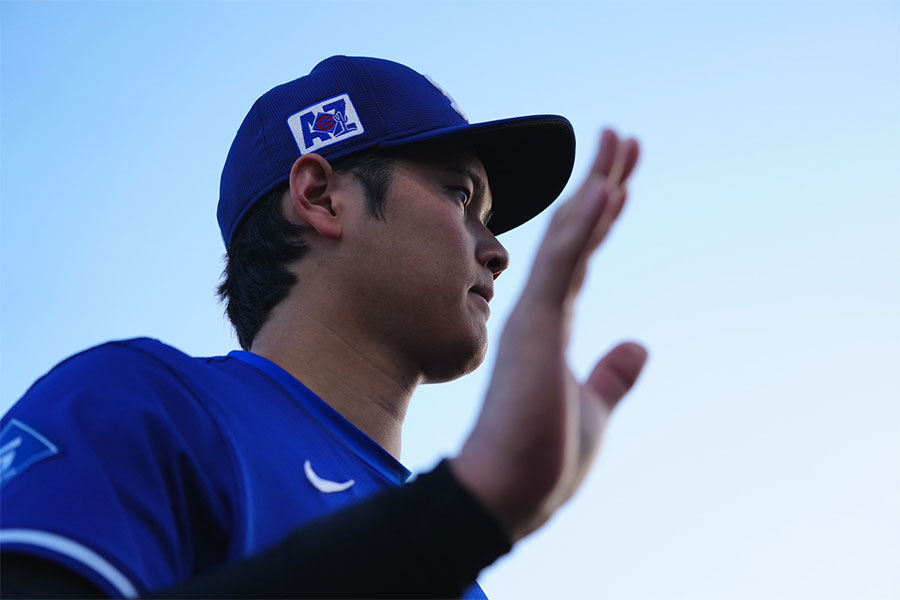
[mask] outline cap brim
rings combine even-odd
[[[548,207],[562,192],[571,174],[575,156],[575,136],[570,122],[563,117],[554,115],[537,115],[443,128],[412,136],[380,143],[379,147],[396,147],[445,138],[463,138],[472,143],[487,173],[493,200],[493,215],[487,227],[497,236],[528,221]]]

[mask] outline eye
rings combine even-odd
[[[450,190],[453,194],[459,200],[461,204],[464,208],[468,207],[471,200],[471,193],[468,188],[464,187],[459,187],[455,186],[450,188]]]

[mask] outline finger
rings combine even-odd
[[[615,204],[610,211],[603,216],[605,217],[609,217],[611,221],[610,225],[617,220],[621,213],[627,201],[628,195],[628,189],[621,185],[615,192],[616,200]]]
[[[605,209],[592,234],[588,245],[587,254],[593,253],[605,239],[621,212],[627,199],[627,189],[621,188],[612,188],[609,194],[610,196]]]
[[[576,273],[585,261],[585,256],[590,253],[591,238],[599,222],[605,213],[610,196],[610,188],[603,178],[589,177],[578,193],[558,210],[552,221],[536,258],[525,294],[535,294],[556,304],[564,302],[578,287],[583,277],[576,277]]]
[[[555,235],[564,240],[568,237],[560,234],[561,225],[564,230],[567,221],[574,220],[569,225],[587,236],[588,241],[594,233],[583,229],[592,225],[595,231],[597,224],[615,217],[620,209],[612,204],[620,200],[615,195],[615,184],[609,185],[609,173],[619,158],[621,148],[618,136],[614,130],[607,128],[602,132],[600,146],[593,166],[586,179],[575,196],[563,205],[557,213],[548,235]],[[585,254],[590,245],[581,243],[582,235],[567,238],[574,242],[569,245],[572,251],[570,257],[576,261]],[[600,204],[594,204],[600,199]],[[606,195],[601,199],[599,195]],[[599,215],[599,219],[592,218]]]
[[[614,185],[622,185],[633,170],[638,158],[639,152],[637,141],[631,138],[619,142],[613,164],[608,176],[609,181]]]
[[[615,407],[624,395],[632,388],[645,364],[648,356],[646,349],[639,344],[632,342],[627,342],[619,345],[607,354],[597,365],[587,380],[586,385],[599,396],[602,401],[610,411]]]
[[[626,181],[633,171],[639,157],[639,146],[637,140],[630,138],[623,140],[619,140],[616,147],[616,152],[606,180],[611,184],[610,198],[605,211],[592,234],[589,246],[589,252],[596,250],[608,234],[621,212],[627,197]]]
[[[631,138],[625,142],[625,150],[623,153],[625,156],[620,183],[624,185],[632,174],[640,156],[640,146],[638,140]]]
[[[620,143],[617,147],[617,151],[614,158],[612,167],[609,172],[608,179],[612,185],[619,185],[622,180],[622,175],[625,167],[626,143]]]
[[[623,209],[628,195],[627,180],[633,172],[638,160],[640,152],[637,140],[630,138],[620,143],[620,151],[617,155],[616,160],[611,172],[609,180],[611,184],[615,183],[614,178],[621,178],[619,184],[611,189],[609,201],[603,215],[591,237],[590,252],[594,251],[600,245],[607,235]]]
[[[579,191],[567,204],[579,204],[590,200],[591,194],[588,188],[598,185],[598,181],[612,182],[612,187],[616,186],[616,182],[610,179],[610,173],[617,168],[616,165],[618,161],[622,160],[619,156],[623,148],[615,131],[608,128],[603,130],[594,163]],[[573,205],[572,210],[581,210]]]
[[[601,136],[600,148],[594,163],[588,176],[599,175],[607,179],[615,162],[619,142],[617,134],[611,129],[604,129]]]
[[[583,282],[587,259],[603,240],[621,211],[627,192],[610,178],[611,171],[616,170],[615,178],[620,179],[623,173],[631,171],[637,158],[637,143],[630,139],[623,145],[614,130],[606,129],[602,132],[600,145],[595,162],[587,178],[578,192],[558,210],[546,235],[535,262],[526,292],[534,292],[554,302],[561,302],[578,292]]]

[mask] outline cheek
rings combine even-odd
[[[442,218],[426,219],[417,219],[409,225],[405,243],[399,248],[395,246],[394,260],[406,269],[434,282],[444,281],[449,285],[460,285],[460,278],[470,278],[474,259],[474,242],[456,214],[456,221],[447,219],[447,215],[438,215]]]

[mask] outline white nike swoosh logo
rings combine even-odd
[[[310,461],[306,460],[304,464],[304,470],[308,479],[313,486],[321,492],[326,493],[331,493],[343,491],[353,486],[356,482],[352,479],[344,482],[337,482],[324,479],[318,476],[313,470]]]

